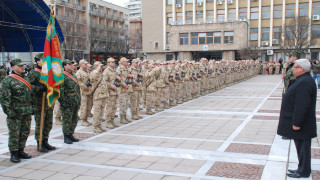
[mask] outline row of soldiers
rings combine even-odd
[[[281,63],[278,61],[274,62],[270,61],[270,62],[265,61],[262,65],[263,67],[263,72],[264,76],[266,74],[272,75],[274,74],[279,75],[281,72]]]

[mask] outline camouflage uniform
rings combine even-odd
[[[156,86],[155,75],[156,71],[154,70],[150,70],[149,68],[153,67],[153,64],[149,64],[148,67],[148,69],[145,74],[146,88],[147,88],[146,93],[146,114],[151,115],[155,113],[151,110],[153,103],[154,105],[154,96],[156,92]]]
[[[55,120],[55,124],[57,125],[61,125],[62,123],[61,118],[61,114],[60,105],[59,101],[56,101],[54,106],[54,110],[53,112]]]
[[[19,80],[11,76],[7,76],[1,83],[1,88],[0,101],[4,112],[7,116],[7,122],[9,138],[8,142],[8,146],[12,156],[10,160],[13,162],[20,162],[19,156],[23,153],[23,149],[25,148],[26,142],[30,132],[31,118],[32,111],[32,107],[31,103],[32,99],[31,89],[25,84]],[[16,59],[9,62],[13,65],[19,65],[17,66],[23,65],[20,59]],[[12,74],[16,75],[23,79],[29,83],[27,78],[22,75],[18,75],[12,70]],[[13,156],[17,158],[16,161],[12,161]],[[24,159],[32,158],[30,156]]]
[[[141,77],[140,76],[138,80],[138,75],[139,73],[138,68],[132,66],[131,69],[131,73],[133,77],[134,84],[133,85],[133,92],[130,97],[130,106],[132,118],[133,120],[137,120],[142,118],[143,117],[138,115],[140,101],[141,97],[140,94],[142,90],[142,85],[140,81],[143,78]],[[138,62],[140,61],[135,59],[133,62]]]
[[[163,100],[164,95],[165,81],[164,83],[165,75],[164,68],[162,67],[157,67],[155,68],[156,70],[156,89],[157,89],[155,97],[155,105],[156,111],[161,111],[164,109],[161,107]],[[160,64],[160,62],[157,63]]]
[[[0,71],[0,84],[5,77],[6,77],[7,73],[5,69],[3,68],[1,68]]]
[[[291,63],[286,70],[286,73],[284,81],[284,92],[286,92],[289,87],[293,84],[296,78],[293,73],[292,69],[294,65],[294,63]]]

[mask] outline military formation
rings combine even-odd
[[[80,141],[74,135],[78,120],[82,126],[93,126],[93,133],[101,133],[131,122],[143,118],[139,113],[144,107],[147,115],[151,115],[182,103],[207,94],[247,79],[259,74],[261,67],[260,62],[251,60],[239,61],[218,61],[202,58],[199,62],[186,60],[182,61],[161,61],[133,59],[130,64],[127,58],[121,58],[117,68],[115,58],[108,58],[105,65],[96,61],[93,66],[85,60],[80,60],[78,64],[67,59],[63,61],[64,81],[60,86],[60,97],[53,107],[49,107],[46,102],[44,108],[42,134],[40,134],[41,101],[42,95],[47,92],[46,86],[39,82],[41,74],[42,58],[43,52],[35,56],[35,67],[25,77],[24,70],[24,65],[20,59],[11,60],[12,73],[4,78],[1,84],[0,97],[0,102],[4,111],[7,115],[7,123],[9,131],[9,148],[12,162],[19,162],[23,159],[28,159],[32,157],[24,152],[26,141],[30,131],[31,118],[34,114],[35,124],[35,139],[38,144],[37,151],[46,152],[57,149],[50,145],[48,141],[54,118],[56,124],[61,125],[64,138],[64,143],[69,144]],[[93,117],[93,122],[89,122],[89,117]],[[127,116],[130,108],[131,116]],[[41,142],[39,136],[43,137]]]

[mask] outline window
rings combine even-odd
[[[172,13],[168,13],[167,16],[167,24],[170,24],[168,25],[172,24],[173,20],[172,15]]]
[[[221,44],[221,32],[214,32],[214,44]]]
[[[286,5],[286,17],[294,17],[295,5],[296,4],[290,4]]]
[[[320,38],[320,25],[312,25],[312,38]]]
[[[261,29],[262,31],[262,40],[264,41],[268,41],[269,40],[270,28],[263,28]]]
[[[273,30],[273,39],[280,39],[281,31],[281,27],[274,27]]]
[[[240,8],[239,11],[239,17],[242,19],[247,19],[247,8]]]
[[[250,40],[253,41],[257,41],[258,39],[258,28],[251,28],[250,31]]]
[[[236,9],[229,9],[228,12],[228,19],[231,20],[231,21],[236,19]]]
[[[210,3],[214,1],[215,0],[206,0],[207,3]]]
[[[199,39],[199,44],[206,44],[206,33],[198,33]]]
[[[320,2],[314,2],[312,8],[313,6],[313,15],[320,15]]]
[[[181,33],[180,36],[180,45],[188,45],[189,43],[189,39],[188,41],[189,37],[188,39],[188,33]]]
[[[198,45],[198,33],[191,33],[192,43],[194,45]]]
[[[213,21],[214,17],[214,11],[212,10],[208,10],[207,13],[207,20],[209,21]]]
[[[274,6],[274,18],[282,18],[282,5],[276,5],[278,6]]]
[[[188,0],[185,2],[189,3],[193,3],[193,0]]]
[[[258,14],[259,8],[255,7],[254,7],[252,8],[251,9],[251,19],[258,19]]]
[[[273,58],[274,63],[275,62],[279,60],[281,58],[281,54],[283,53],[274,53]]]
[[[305,39],[308,37],[309,27],[307,26],[299,26],[298,31],[297,32],[299,37]]]
[[[203,11],[197,11],[197,20],[203,20]]]
[[[192,11],[188,11],[187,10],[186,15],[187,24],[192,24],[193,20],[193,12]]]
[[[171,33],[167,32],[167,44],[170,44],[171,40],[170,38],[170,34]]]
[[[176,4],[182,4],[182,0],[176,0]]]
[[[223,22],[225,18],[225,10],[217,10],[217,13],[218,21]]]
[[[287,26],[285,32],[285,37],[291,40],[293,39],[293,35],[292,28],[293,27]]]
[[[196,0],[196,3],[203,3],[203,0]]]
[[[167,5],[172,5],[172,0],[167,0]]]
[[[182,22],[183,20],[183,14],[181,13],[176,13],[176,21],[178,22]]]
[[[308,16],[308,3],[301,3],[303,4],[299,4],[299,16]]]
[[[210,32],[206,33],[207,34],[206,41],[207,44],[213,44],[213,33],[212,32],[208,33]]]
[[[270,17],[270,7],[268,6],[264,6],[266,7],[262,7],[262,19],[269,19]]]
[[[233,43],[233,36],[234,32],[224,32],[224,43],[226,44],[230,43],[228,44]]]

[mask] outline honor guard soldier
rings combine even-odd
[[[35,57],[36,67],[28,73],[28,79],[29,79],[32,86],[33,92],[32,90],[33,105],[32,103],[33,107],[34,116],[36,124],[35,131],[35,138],[37,142],[38,146],[37,147],[38,151],[42,152],[46,152],[49,150],[55,150],[56,148],[48,143],[49,135],[52,128],[53,116],[53,108],[48,106],[47,98],[45,98],[44,107],[43,119],[42,140],[41,147],[39,150],[39,145],[40,125],[41,115],[42,99],[42,95],[47,92],[47,88],[44,84],[40,83],[41,72],[42,66],[42,61],[43,53],[38,53]]]
[[[11,155],[10,161],[14,163],[20,162],[20,159],[29,159],[32,157],[24,152],[25,145],[30,132],[31,119],[32,109],[31,100],[32,102],[32,87],[28,79],[24,75],[24,65],[20,59],[11,60],[10,64],[12,68],[12,73],[3,80],[1,84],[0,97],[0,101],[4,112],[7,116],[7,122],[9,138],[8,143],[9,148]]]
[[[78,112],[80,107],[80,90],[77,79],[76,77],[72,75],[73,65],[72,67],[72,62],[67,59],[63,61],[64,73],[64,82],[61,84],[60,89],[60,96],[59,100],[61,108],[62,116],[62,128],[64,136],[64,143],[68,144],[72,144],[74,142],[78,142],[79,140],[74,137],[73,134],[77,125]]]
[[[295,77],[293,73],[292,68],[294,64],[295,61],[300,58],[300,53],[297,51],[292,51],[289,56],[289,64],[285,72],[286,72],[286,73],[282,75],[282,79],[284,79],[284,90],[283,92],[285,93],[289,87],[293,84],[296,78]]]

